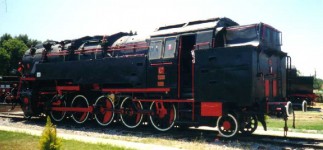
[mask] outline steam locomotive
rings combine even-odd
[[[77,39],[58,42],[54,41],[47,41],[26,51],[17,71],[21,74],[11,101],[19,102],[26,118],[44,113],[48,114],[54,121],[59,122],[68,117],[72,118],[76,123],[82,124],[91,118],[104,127],[110,124],[115,120],[121,121],[123,125],[129,128],[136,128],[145,120],[159,131],[168,131],[176,125],[181,127],[206,125],[217,127],[220,134],[224,137],[232,137],[239,133],[246,134],[251,134],[257,129],[258,121],[266,128],[265,115],[277,115],[284,116],[285,120],[292,112],[292,106],[286,95],[287,82],[286,71],[290,65],[290,58],[281,49],[282,40],[281,32],[269,25],[262,23],[241,26],[229,18],[213,18],[159,27],[150,36],[140,36],[135,34],[122,32],[105,36],[84,37]]]
[[[313,106],[315,101],[318,96],[314,93],[313,94],[314,86],[314,76],[299,76],[297,73],[297,69],[295,68],[290,69],[292,70],[287,70],[287,75],[289,80],[288,84],[291,84],[287,87],[289,87],[289,89],[287,89],[287,94],[290,100],[293,104],[293,107],[296,108],[301,108],[302,111],[305,112],[307,111],[307,107],[309,106]]]

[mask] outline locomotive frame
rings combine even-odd
[[[287,54],[281,51],[281,32],[270,26],[263,23],[241,26],[227,18],[212,18],[214,19],[201,20],[161,27],[148,37],[142,37],[122,32],[108,36],[85,37],[78,39],[59,42],[48,42],[26,51],[21,65],[19,69],[23,75],[20,79],[15,100],[20,103],[26,117],[29,117],[43,113],[49,114],[54,121],[60,122],[69,114],[76,123],[84,123],[89,117],[94,118],[101,126],[106,126],[113,122],[118,117],[127,128],[134,128],[140,125],[144,119],[149,119],[152,126],[160,131],[169,131],[175,124],[181,127],[206,125],[218,127],[219,133],[224,137],[232,137],[239,133],[252,134],[258,126],[258,121],[262,123],[266,131],[265,114],[283,115],[286,120],[291,113],[291,103],[286,100],[286,67],[288,67]]]

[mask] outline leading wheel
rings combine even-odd
[[[240,125],[240,132],[245,135],[250,135],[256,130],[258,125],[258,121],[256,115],[244,115],[243,117],[242,115],[242,119]]]
[[[172,128],[174,125],[176,118],[176,110],[175,106],[171,103],[155,102],[153,102],[150,107],[151,114],[150,116],[150,120],[151,122],[154,127],[155,128],[160,131],[166,131]]]
[[[236,117],[231,114],[227,114],[227,115],[220,116],[217,121],[217,124],[218,130],[221,136],[228,138],[235,136],[237,133],[239,128],[238,127],[238,123]]]
[[[96,99],[95,106],[97,110],[94,115],[95,119],[100,125],[105,126],[109,125],[113,120],[114,116],[114,105],[111,99],[106,96],[100,96],[97,100]]]
[[[120,106],[121,113],[120,116],[122,122],[126,127],[130,128],[134,128],[140,125],[141,121],[142,121],[143,115],[140,111],[143,110],[143,107],[140,101],[132,101],[129,97],[125,97],[127,98],[124,98]]]
[[[51,107],[66,107],[66,103],[64,99],[57,95],[55,95],[51,100]],[[55,121],[58,122],[62,121],[64,118],[66,114],[66,111],[52,111],[51,109],[50,114],[51,118]]]
[[[22,96],[21,99],[21,108],[23,112],[24,116],[24,118],[29,119],[32,117],[33,113],[32,111],[31,98],[30,96]]]
[[[73,108],[88,108],[89,106],[88,100],[82,95],[77,95],[77,97],[76,95],[72,101],[71,106]],[[89,112],[84,112],[78,111],[80,112],[73,112],[72,114],[72,118],[75,122],[80,124],[85,122],[87,119],[89,115]]]

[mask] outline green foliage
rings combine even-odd
[[[31,135],[24,133],[13,132],[3,131],[0,130],[0,150],[35,150],[37,146],[38,143],[39,145],[39,137]],[[130,148],[119,147],[121,146],[116,146],[108,144],[89,143],[72,140],[62,140],[63,146],[60,148],[63,150],[87,150],[91,149],[96,150],[126,150]]]
[[[0,75],[9,75],[9,72],[13,69],[17,69],[18,65],[18,62],[22,60],[22,57],[24,53],[29,47],[34,46],[42,42],[33,39],[29,39],[27,35],[25,34],[21,34],[13,38],[10,34],[6,33],[0,37]]]
[[[319,78],[314,78],[314,86],[313,84],[314,89],[321,89],[321,88],[323,84],[323,80]]]
[[[17,69],[18,65],[18,62],[22,60],[22,57],[24,53],[28,48],[23,42],[17,39],[11,39],[4,41],[2,45],[2,48],[5,49],[10,56],[10,62],[9,60],[10,65],[8,69],[8,70]]]
[[[0,37],[0,47],[2,47],[3,42],[8,40],[13,38],[12,37],[10,34],[6,33]]]
[[[8,69],[10,65],[10,56],[6,50],[0,47],[0,63],[1,61],[0,66],[0,75],[6,74],[8,72],[7,68]]]
[[[303,112],[300,110],[295,110],[295,124],[296,128],[294,129],[292,128],[293,122],[293,118],[291,117],[288,118],[287,123],[290,130],[290,131],[295,132],[293,131],[302,132],[308,132],[305,130],[310,130],[310,132],[314,132],[322,134],[323,132],[323,128],[322,124],[323,124],[322,114],[320,111],[316,111],[316,109],[321,109],[323,108],[323,104],[316,103],[316,105],[311,107],[314,107],[312,108],[308,108],[308,110],[307,112]],[[270,117],[269,116],[267,121],[266,119],[268,129],[272,130],[272,129],[276,130],[277,129],[283,129],[284,125],[284,122],[282,118]]]
[[[41,137],[39,141],[39,146],[40,150],[59,150],[62,144],[61,145],[61,140],[58,138],[57,137],[56,127],[52,124],[50,117],[48,115],[46,125],[42,133]]]
[[[34,46],[42,42],[40,42],[40,41],[32,39],[29,39],[27,34],[21,34],[16,37],[14,38],[20,40],[21,41],[25,44],[27,44],[25,45],[29,48],[32,46]]]

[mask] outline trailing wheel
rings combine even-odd
[[[170,103],[156,102],[152,102],[150,109],[151,113],[150,118],[151,123],[154,127],[155,128],[160,131],[166,131],[172,128],[174,125],[176,118],[176,109],[174,105],[175,104]]]
[[[88,100],[82,95],[77,95],[77,97],[76,95],[72,101],[71,106],[73,108],[88,108],[89,106]],[[75,122],[80,124],[85,122],[87,119],[89,115],[89,112],[77,112],[77,111],[72,113],[72,117]]]
[[[23,112],[24,116],[24,118],[29,119],[32,117],[33,112],[32,112],[31,97],[26,95],[27,96],[22,96],[21,99],[21,108]]]
[[[141,121],[142,121],[143,115],[140,111],[143,110],[143,107],[140,101],[132,101],[129,97],[125,97],[127,98],[124,98],[120,106],[121,113],[120,116],[122,122],[126,127],[130,128],[134,128],[140,125]]]
[[[303,112],[307,112],[307,101],[305,100],[303,100],[302,105],[302,110]]]
[[[257,115],[245,115],[240,119],[242,119],[240,125],[240,132],[245,135],[251,135],[257,128],[258,124],[258,120],[256,116]]]
[[[238,127],[238,123],[236,117],[231,114],[225,114],[227,115],[220,116],[217,121],[217,124],[218,130],[221,136],[228,138],[235,136],[237,133],[239,128]]]
[[[96,101],[95,103],[96,111],[94,115],[96,121],[102,126],[106,126],[110,124],[113,120],[114,116],[114,105],[111,99],[106,96],[100,96]]]
[[[64,99],[61,96],[55,95],[51,100],[50,104],[52,108],[53,107],[66,107],[66,103]],[[66,114],[66,111],[52,111],[51,109],[50,114],[51,118],[55,121],[58,122],[62,121],[64,118]]]

